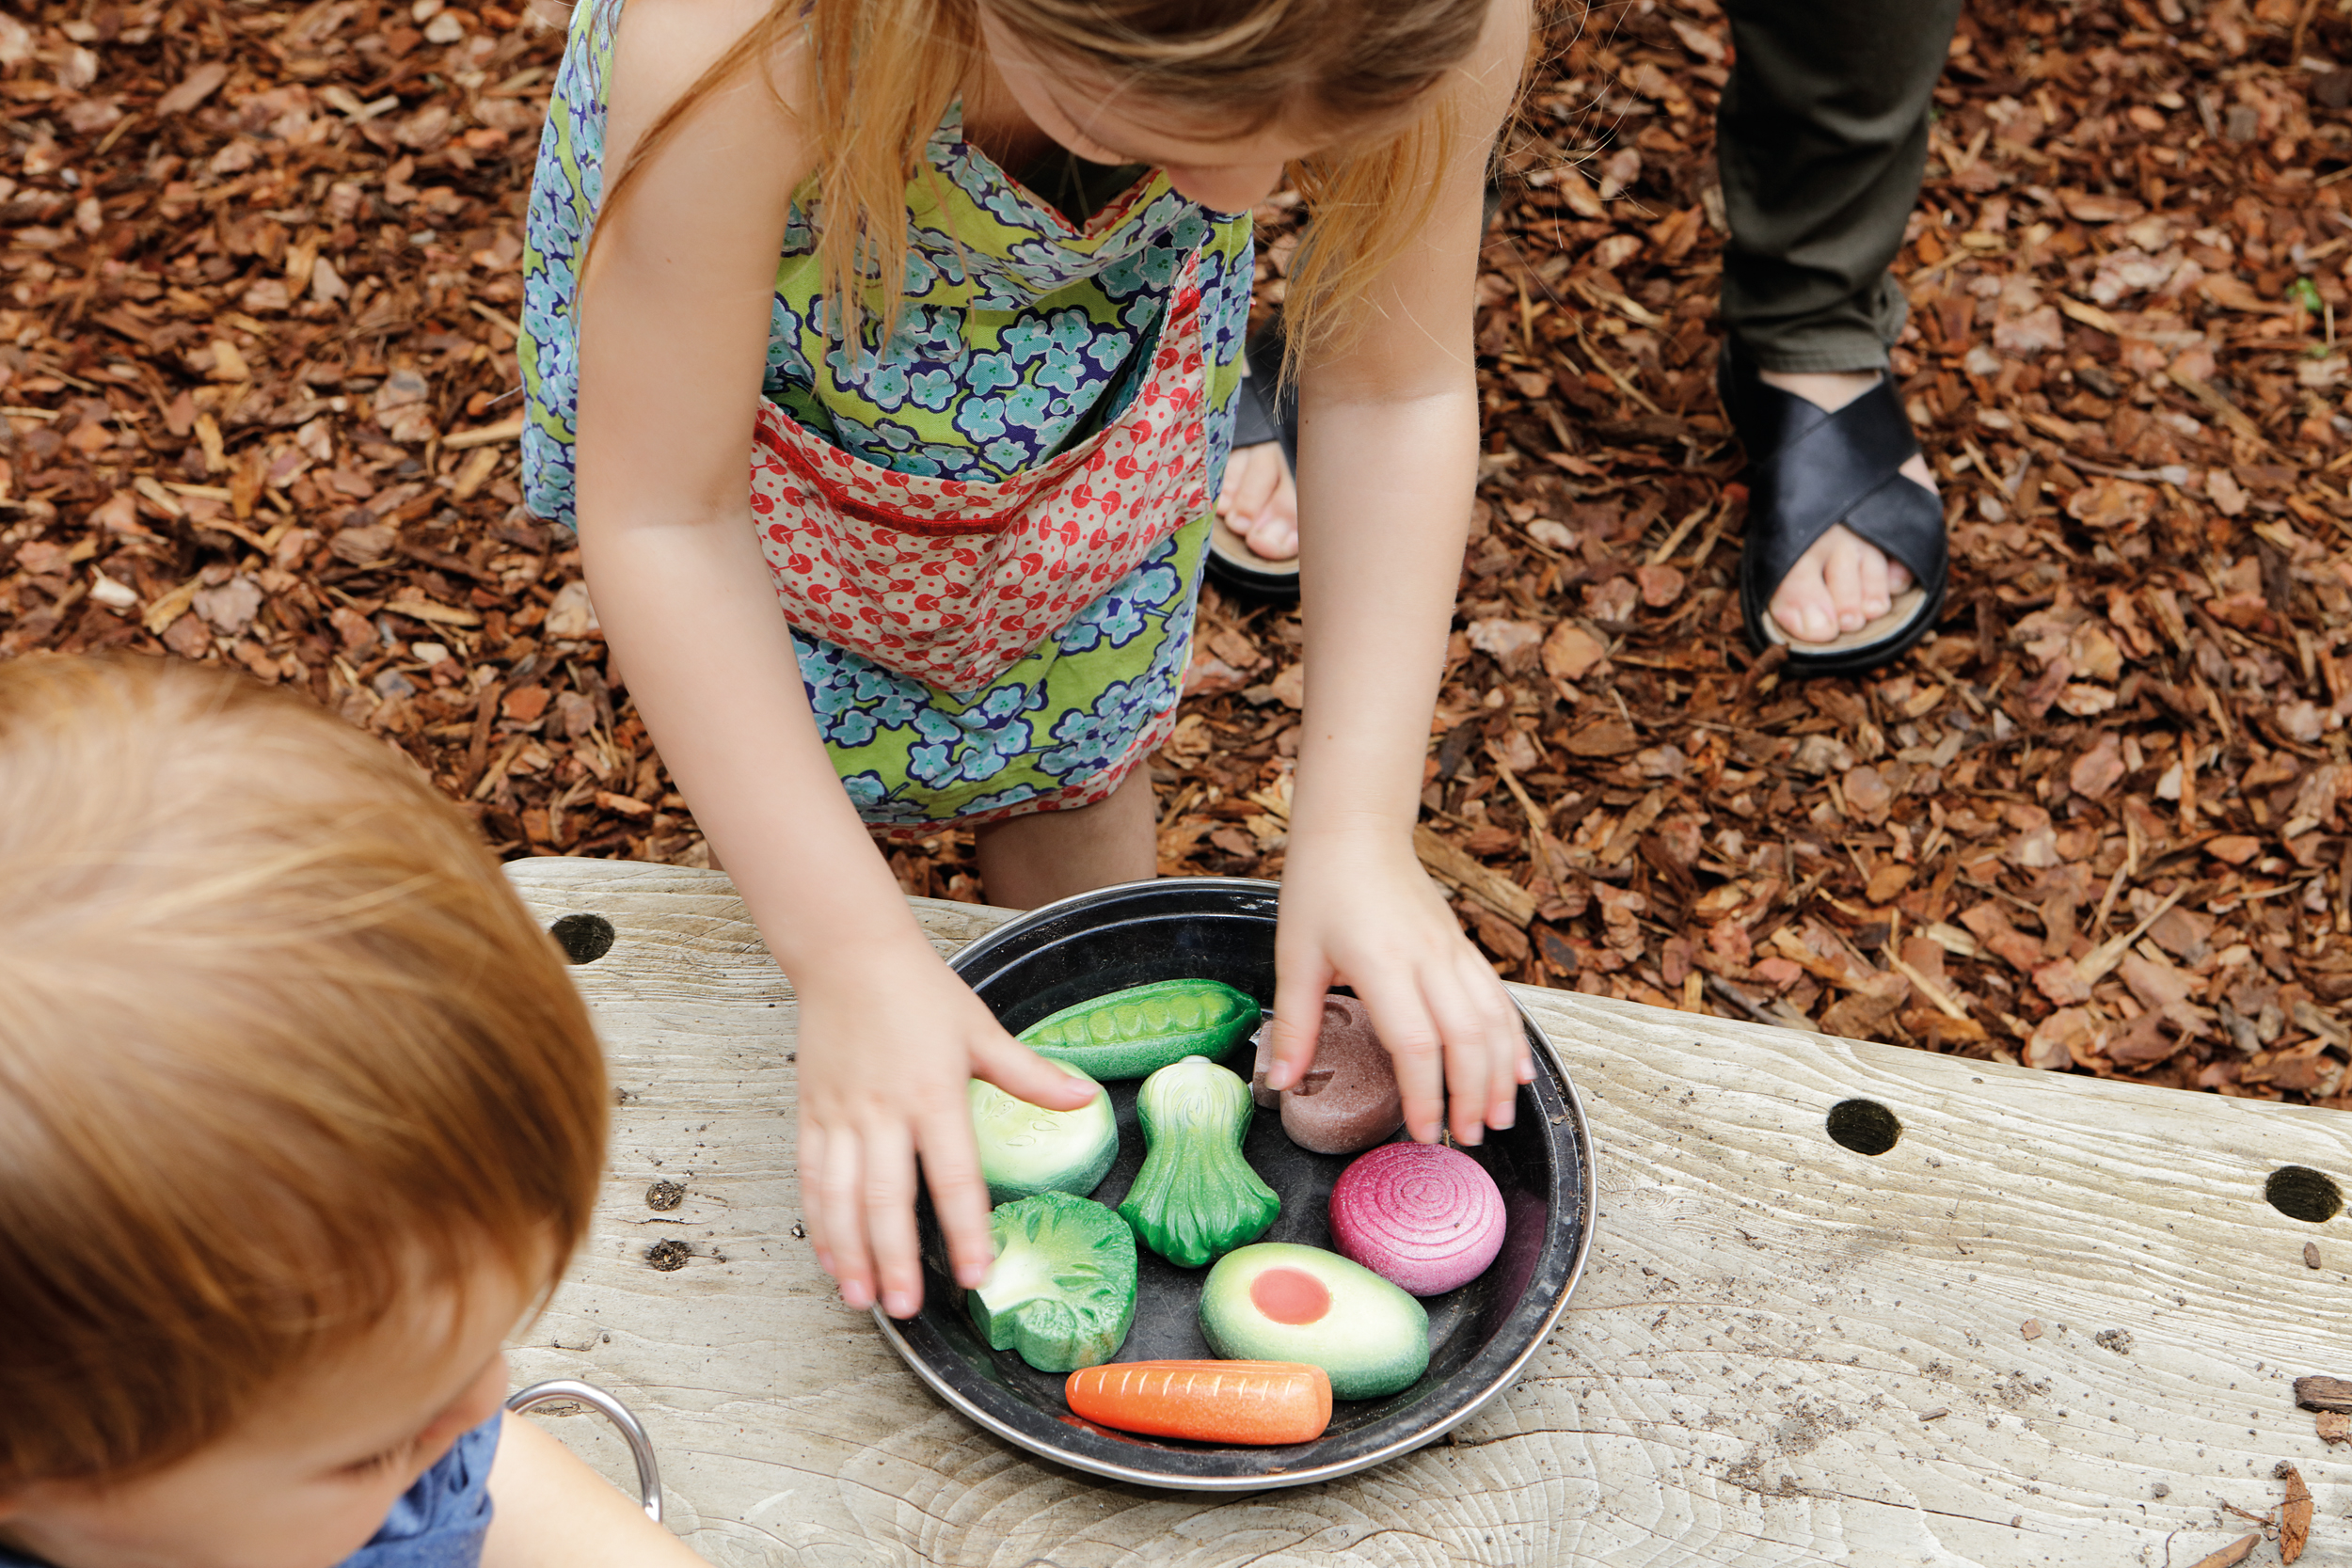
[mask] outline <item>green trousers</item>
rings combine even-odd
[[[1722,320],[1762,368],[1786,372],[1873,370],[1883,366],[1907,313],[1901,287],[1887,274],[1916,200],[1925,160],[1932,96],[1961,9],[1961,0],[1724,0],[1737,54],[1719,110],[1717,150],[1730,238],[1724,252],[1721,298]]]

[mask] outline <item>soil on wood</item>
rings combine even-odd
[[[1939,90],[1926,188],[1899,263],[1914,309],[1894,370],[1946,499],[1957,560],[1951,605],[1931,641],[1871,678],[1792,684],[1745,650],[1732,584],[1745,495],[1711,382],[1723,213],[1708,153],[1728,36],[1711,0],[1597,7],[1553,28],[1511,145],[1479,286],[1477,341],[1488,438],[1417,841],[1479,941],[1512,978],[2063,1070],[2340,1106],[2349,1049],[2352,659],[2352,355],[2336,338],[2352,251],[2352,31],[2337,8],[2283,0],[2117,0],[1969,9]],[[39,0],[0,17],[0,654],[122,647],[224,661],[296,687],[409,752],[507,854],[568,853],[703,863],[705,847],[607,660],[572,547],[519,511],[515,471],[519,220],[559,34],[511,8],[425,1]],[[1167,873],[1280,874],[1301,686],[1298,619],[1209,593],[1180,726],[1154,764]],[[910,893],[976,897],[969,835],[947,831],[888,854]],[[1260,306],[1279,301],[1297,213],[1287,196],[1264,207]]]

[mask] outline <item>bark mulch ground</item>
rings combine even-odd
[[[1711,0],[1600,7],[1554,31],[1514,143],[1478,297],[1487,451],[1424,790],[1422,852],[1499,967],[1514,978],[2037,1066],[2264,1098],[2344,1103],[2352,920],[2352,354],[2336,337],[2352,252],[2352,33],[2339,8],[2298,0],[2129,0],[1971,8],[1940,89],[1926,190],[1899,263],[1915,309],[1895,370],[1947,501],[1958,581],[1936,636],[1898,666],[1865,680],[1790,683],[1744,648],[1731,583],[1745,496],[1711,384],[1722,214],[1708,151],[1728,37]],[[515,476],[518,227],[557,36],[499,5],[43,1],[0,18],[0,654],[125,647],[227,661],[314,696],[411,753],[508,855],[560,852],[698,863],[704,847],[606,660],[572,549],[520,512]],[[1298,619],[1209,595],[1183,721],[1156,764],[1164,871],[1279,875],[1300,689]],[[976,897],[968,835],[949,832],[891,854],[910,892]],[[1261,304],[1279,300],[1294,202],[1266,207]]]

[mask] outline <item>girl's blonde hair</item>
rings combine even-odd
[[[290,1375],[343,1348],[431,1289],[462,1288],[488,1261],[534,1292],[551,1286],[590,1221],[608,1115],[601,1055],[555,944],[519,903],[460,815],[402,757],[301,700],[213,669],[157,660],[26,658],[0,665],[0,1495],[37,1480],[124,1479],[183,1458],[239,1424]]]
[[[1311,218],[1288,273],[1285,307],[1290,355],[1345,343],[1363,324],[1359,309],[1370,284],[1422,230],[1460,134],[1453,93],[1430,90],[1472,54],[1491,0],[985,0],[998,23],[1032,47],[1184,121],[1248,135],[1281,119],[1342,130],[1422,104],[1406,126],[1358,145],[1337,145],[1294,165],[1290,180],[1305,199]],[[607,188],[602,212],[609,215],[639,172],[700,101],[743,71],[774,61],[804,37],[815,51],[814,98],[803,119],[818,137],[818,258],[845,343],[862,309],[893,322],[899,307],[907,247],[905,185],[926,170],[925,148],[979,50],[976,0],[773,0],[770,11],[647,129]]]

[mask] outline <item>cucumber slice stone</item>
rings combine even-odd
[[[1098,1087],[1092,1101],[1076,1111],[1059,1112],[1029,1104],[983,1081],[973,1078],[966,1089],[980,1167],[993,1204],[1002,1204],[1051,1191],[1085,1196],[1101,1183],[1119,1151],[1116,1120],[1107,1092]]]

